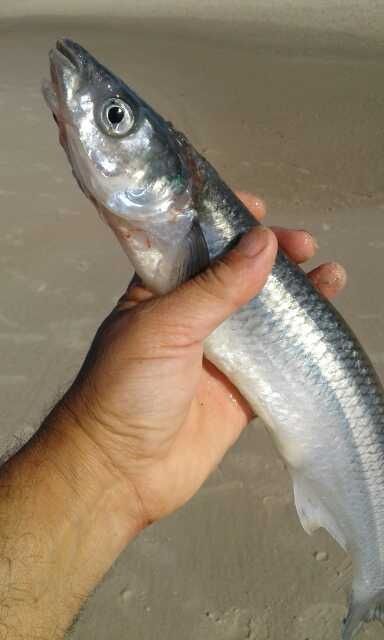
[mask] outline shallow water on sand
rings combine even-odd
[[[57,140],[56,128],[40,96],[41,77],[48,74],[47,51],[57,37],[67,35],[79,41],[121,76],[187,135],[232,185],[255,191],[268,202],[271,223],[305,226],[318,237],[321,259],[338,259],[348,266],[351,284],[339,304],[383,375],[384,371],[384,298],[382,294],[384,243],[383,133],[384,93],[381,59],[366,55],[342,54],[337,47],[317,51],[305,43],[296,47],[286,39],[261,39],[239,30],[215,31],[192,24],[156,22],[138,23],[3,22],[0,28],[0,116],[2,136],[0,152],[0,409],[2,450],[16,445],[31,434],[48,408],[73,377],[96,328],[128,281],[131,271],[116,242],[76,186]],[[260,423],[253,429],[249,429],[195,499],[177,515],[148,530],[123,554],[108,577],[90,601],[73,634],[74,639],[197,640],[336,639],[344,609],[348,560],[323,531],[309,538],[302,530],[293,511],[289,479]],[[381,638],[380,628],[372,624],[361,638]]]

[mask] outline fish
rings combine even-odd
[[[341,628],[342,640],[352,640],[366,620],[384,620],[384,391],[378,376],[358,340],[336,309],[313,286],[303,271],[280,250],[263,290],[222,324],[204,341],[204,355],[232,381],[270,430],[291,474],[296,510],[306,533],[323,527],[352,558],[353,578],[348,611]],[[145,286],[161,296],[203,270],[233,247],[243,234],[259,224],[205,158],[192,145],[186,137],[80,45],[64,37],[50,52],[50,79],[43,82],[43,93],[60,130],[60,138],[79,186],[111,228]]]

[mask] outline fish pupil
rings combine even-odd
[[[116,105],[109,108],[108,113],[108,119],[109,121],[112,125],[116,125],[121,123],[124,117],[124,111],[121,106],[117,106]]]

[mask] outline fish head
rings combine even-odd
[[[148,224],[148,219],[159,224],[187,205],[190,195],[188,172],[171,125],[162,118],[143,101],[121,80],[101,64],[81,46],[69,39],[61,39],[50,52],[51,80],[43,83],[43,92],[60,130],[60,141],[66,152],[76,178],[83,191],[98,205],[133,222]]]
[[[51,79],[43,83],[43,93],[59,128],[61,143],[65,150],[74,175],[83,192],[94,204],[115,233],[143,282],[155,292],[164,293],[206,267],[209,262],[209,252],[193,201],[195,176],[191,168],[190,147],[183,136],[158,114],[129,87],[78,44],[68,39],[61,39],[50,52]]]

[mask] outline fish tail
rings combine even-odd
[[[364,622],[369,622],[377,620],[384,624],[384,591],[380,591],[379,593],[375,594],[368,599],[358,599],[352,592],[348,613],[343,623],[342,632],[342,640],[353,640]]]

